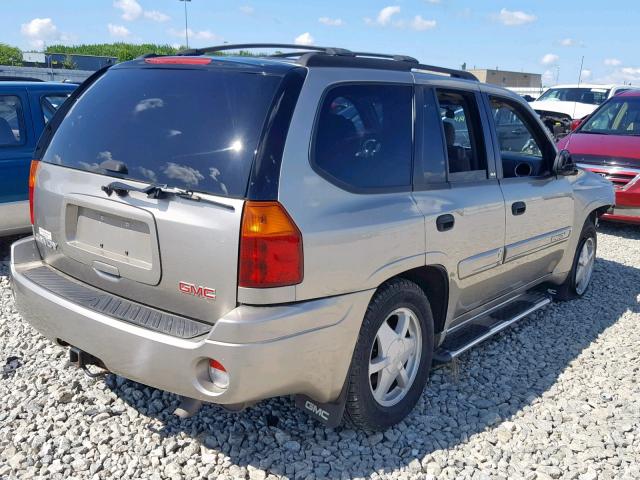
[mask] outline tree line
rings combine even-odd
[[[50,45],[46,47],[45,53],[55,53],[73,55],[71,54],[116,57],[119,62],[131,60],[144,54],[153,53],[161,55],[169,55],[174,54],[181,49],[167,44],[164,45],[148,43],[144,44],[132,44],[119,42],[117,43],[90,44],[72,45],[74,46],[61,45]],[[19,48],[6,44],[0,42],[0,65],[23,66],[22,52]]]

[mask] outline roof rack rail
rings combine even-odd
[[[279,52],[264,56],[272,58],[296,59],[297,63],[304,66],[324,66],[374,68],[389,70],[414,71],[421,71],[447,75],[456,78],[479,81],[474,75],[467,71],[422,64],[415,58],[410,56],[364,52],[354,52],[347,49],[341,48],[279,43],[249,43],[245,44],[229,44],[183,50],[176,53],[176,55],[199,55],[233,50],[278,48],[294,50],[290,52]]]
[[[452,77],[457,78],[475,81],[479,81],[477,77],[468,71],[462,70],[453,69],[442,67],[423,64],[418,64],[412,69],[419,71],[423,71],[431,73],[443,74],[448,75]]]
[[[294,44],[276,43],[249,43],[247,44],[229,44],[200,48],[182,50],[176,53],[176,55],[201,55],[207,53],[212,53],[233,50],[264,48],[283,48],[301,50],[310,51],[321,52],[330,55],[340,55],[353,56],[354,54],[350,51],[346,49],[330,47],[310,46]]]

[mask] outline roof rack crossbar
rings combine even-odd
[[[418,64],[420,62],[413,57],[404,55],[386,54],[375,53],[365,52],[354,52],[355,57],[364,57],[375,58],[388,59],[397,61],[414,63]]]

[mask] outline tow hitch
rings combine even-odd
[[[85,374],[91,378],[95,378],[106,375],[108,372],[105,368],[103,363],[96,357],[75,347],[71,346],[69,349],[69,362],[82,369]],[[103,371],[94,373],[88,369],[88,365],[94,365],[104,369]]]

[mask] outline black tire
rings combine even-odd
[[[373,431],[385,430],[403,420],[412,410],[418,401],[424,389],[432,363],[434,339],[433,317],[428,299],[420,287],[409,280],[399,278],[392,280],[381,286],[375,294],[367,309],[354,352],[348,377],[347,403],[345,416],[347,421],[357,428]],[[404,397],[392,406],[383,406],[375,399],[370,385],[369,368],[373,345],[380,327],[390,314],[400,308],[406,308],[414,312],[421,330],[422,348],[414,380]]]
[[[596,228],[591,218],[588,218],[583,226],[573,260],[572,267],[564,283],[558,286],[554,298],[561,301],[567,301],[582,297],[588,289],[588,287],[580,293],[576,290],[576,277],[580,253],[586,241],[591,238],[594,243],[594,256],[597,251],[597,237]]]

